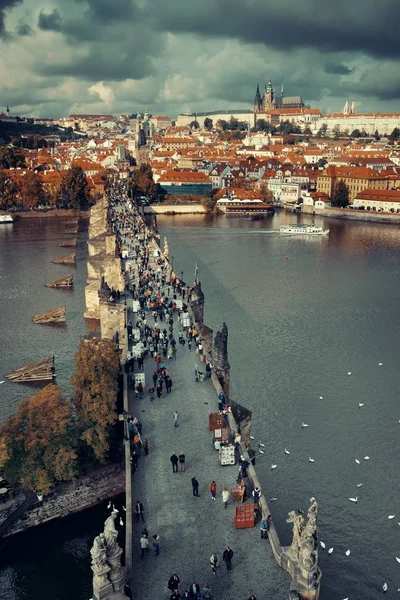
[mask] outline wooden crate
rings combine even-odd
[[[219,413],[210,413],[209,416],[209,429],[210,431],[214,431],[217,429],[222,429],[223,425],[223,415]]]
[[[255,511],[258,507],[258,505],[252,504],[242,504],[235,507],[235,513],[234,522],[235,528],[253,528],[255,525]]]

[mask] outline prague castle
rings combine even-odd
[[[259,85],[257,87],[254,103],[254,114],[264,114],[272,110],[292,108],[304,108],[305,106],[302,98],[299,96],[284,97],[283,92],[283,85],[282,87],[281,96],[276,95],[275,89],[272,86],[271,78],[268,84],[265,88],[264,92],[261,96]]]

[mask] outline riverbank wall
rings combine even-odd
[[[153,204],[149,206],[144,206],[144,214],[153,215],[167,215],[174,216],[172,215],[191,214],[206,214],[208,211],[203,207],[201,203],[192,203],[172,204],[163,203],[159,204]]]
[[[305,205],[302,205],[301,213],[345,220],[352,220],[385,224],[400,224],[400,214],[382,213],[372,211],[336,208],[332,207],[323,209]]]

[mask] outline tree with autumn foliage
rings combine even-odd
[[[88,207],[89,199],[88,183],[85,174],[80,166],[72,166],[65,174],[62,178],[60,185],[58,201],[57,202],[57,206],[61,208],[68,208],[85,210]]]
[[[17,204],[18,187],[15,181],[8,171],[0,169],[0,209],[4,210],[8,210]]]
[[[27,170],[24,176],[19,179],[19,191],[21,203],[26,207],[32,209],[44,203],[46,199],[41,178],[38,174],[30,170]]]
[[[80,439],[90,455],[100,462],[104,462],[107,458],[110,447],[110,438],[112,427],[116,422],[118,417],[116,407],[118,384],[118,376],[120,365],[118,346],[110,340],[104,339],[99,341],[93,340],[82,342],[76,355],[76,374],[70,378],[75,388],[75,405],[80,427]]]
[[[0,428],[0,466],[10,481],[21,484],[23,488],[34,491],[39,494],[48,494],[56,482],[72,480],[77,472],[77,455],[76,451],[77,433],[73,415],[73,408],[70,402],[62,397],[62,392],[59,386],[50,384],[37,394],[20,402],[17,413],[9,416],[5,423]]]
[[[6,169],[22,167],[26,166],[24,157],[23,153],[19,150],[11,146],[0,146],[0,168]]]
[[[149,164],[142,164],[137,170],[133,171],[131,176],[127,183],[132,197],[144,196],[152,200],[154,200],[157,194],[157,186],[154,181],[152,170]]]

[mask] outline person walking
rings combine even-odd
[[[252,493],[253,499],[254,504],[258,504],[259,500],[261,496],[261,490],[259,487],[255,487],[255,488]]]
[[[181,596],[178,590],[174,590],[170,596],[170,600],[181,600]]]
[[[199,483],[195,475],[191,480],[192,486],[192,490],[194,498],[195,497],[199,497]]]
[[[157,556],[159,555],[160,537],[158,534],[154,534],[153,537],[153,541],[152,545],[155,552],[156,557]]]
[[[179,413],[176,411],[174,411],[173,416],[174,427],[178,427],[179,425]]]
[[[260,525],[260,529],[261,539],[268,539],[268,531],[269,527],[268,522],[266,517],[264,516],[261,521]]]
[[[147,537],[143,535],[142,536],[140,539],[141,554],[141,558],[143,558],[144,554],[149,552],[149,542]]]
[[[216,570],[219,566],[219,560],[217,554],[213,553],[210,558],[210,562],[212,570],[212,574],[215,575],[216,575]]]
[[[157,398],[160,399],[162,395],[162,386],[159,382],[156,388]]]
[[[201,598],[201,593],[199,584],[195,582],[193,582],[190,587],[189,592],[189,596],[191,600],[197,600]]]
[[[172,381],[171,377],[168,376],[165,380],[166,388],[167,393],[171,393],[172,389]]]
[[[180,582],[180,579],[177,574],[173,574],[170,578],[168,582],[168,589],[172,591],[173,592],[177,590]]]
[[[185,454],[181,453],[180,454],[178,457],[179,461],[179,470],[180,472],[184,472],[185,470]]]
[[[214,500],[216,499],[217,485],[215,481],[212,481],[210,485],[210,489],[212,500]]]
[[[176,453],[173,453],[170,458],[170,460],[172,464],[173,473],[177,473],[178,471],[178,455],[177,457]]]
[[[245,459],[243,455],[242,454],[240,464],[242,477],[245,478],[247,477],[247,469],[249,465],[249,462]]]
[[[224,504],[224,507],[227,508],[229,497],[229,490],[225,487],[224,486],[222,493],[222,500]]]
[[[231,571],[232,570],[232,566],[231,561],[232,561],[233,553],[232,549],[228,546],[227,546],[224,551],[223,554],[223,561],[224,561],[226,565],[227,571]]]
[[[202,591],[202,599],[205,600],[212,600],[212,592],[210,587],[208,583],[206,583]]]
[[[188,339],[187,343],[189,351],[191,351],[192,345],[192,340],[190,339]]]
[[[137,500],[134,511],[135,519],[136,522],[140,521],[139,520],[139,518],[140,516],[143,522],[145,521],[144,516],[144,511],[143,504],[138,500]]]

